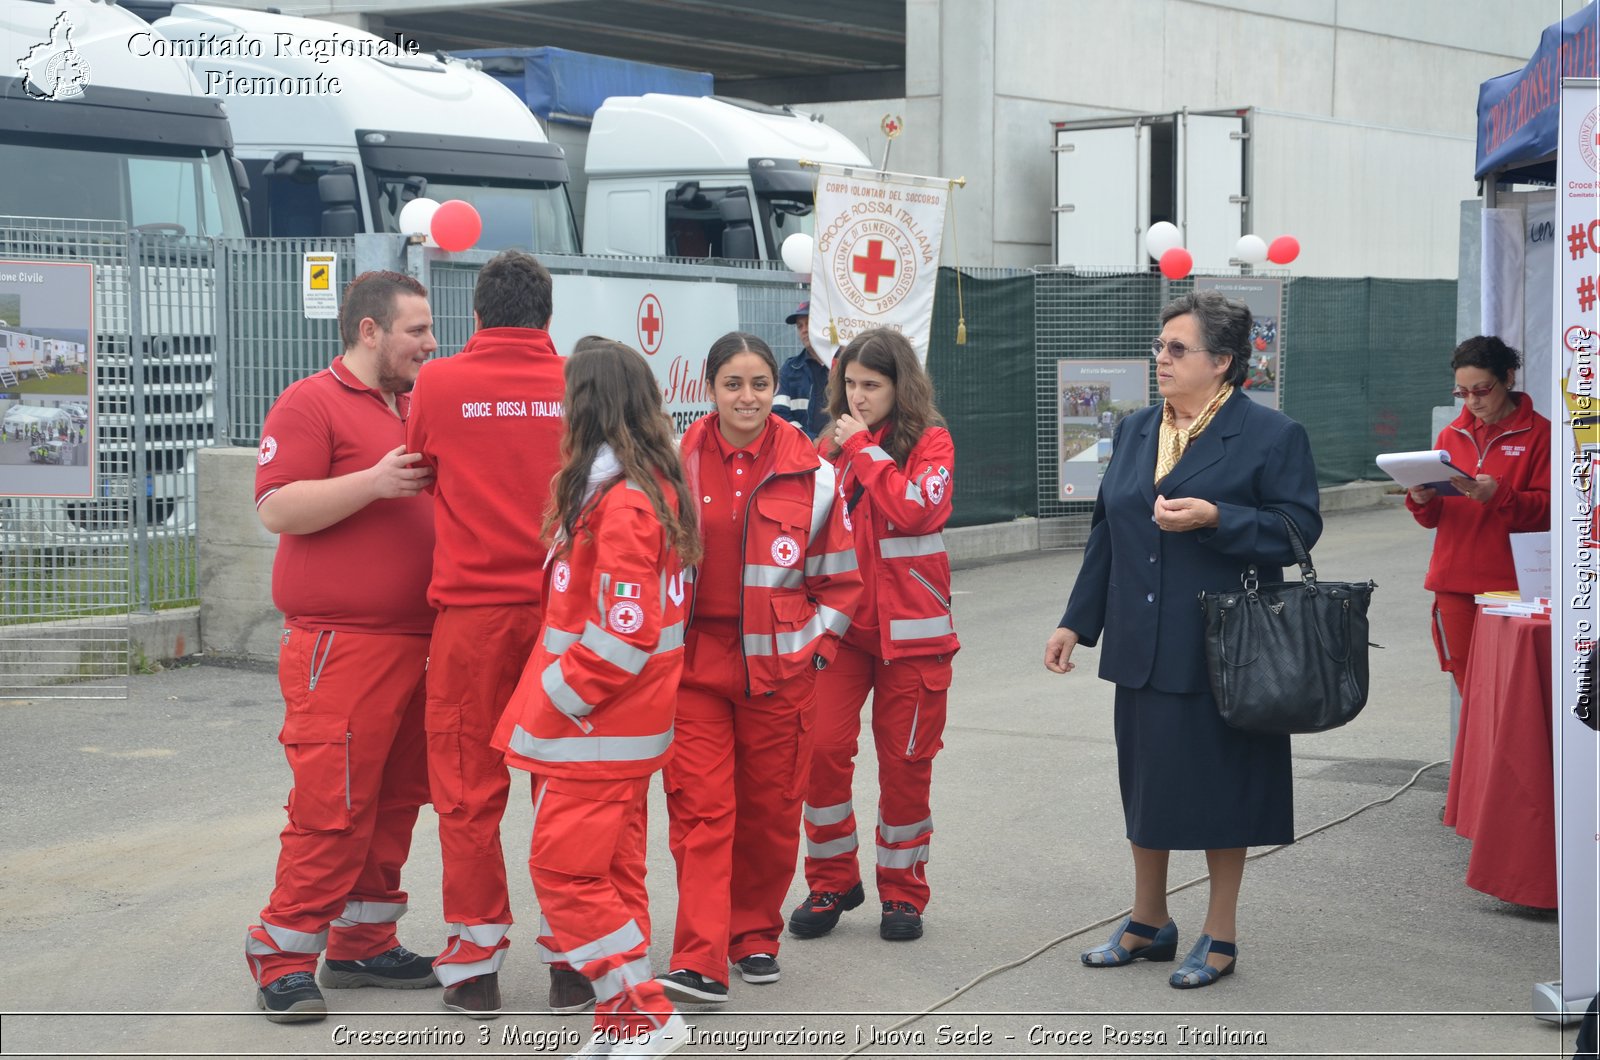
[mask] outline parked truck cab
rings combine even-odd
[[[711,98],[650,93],[609,99],[596,111],[587,144],[584,246],[587,253],[770,260],[780,259],[783,240],[795,232],[811,233],[815,169],[800,166],[802,160],[867,167],[872,164],[851,140],[818,120],[783,109]]]
[[[485,225],[476,249],[520,248],[541,253],[575,253],[578,240],[566,191],[568,172],[562,151],[549,143],[534,117],[507,89],[466,61],[418,53],[414,45],[333,23],[247,9],[177,4],[153,28],[183,50],[201,87],[225,100],[237,153],[252,183],[253,234],[267,236],[333,236],[396,231],[399,212],[412,198],[463,199],[475,205]],[[228,50],[205,44],[218,39],[245,42]]]

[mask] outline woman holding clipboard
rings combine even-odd
[[[1509,535],[1550,529],[1550,423],[1534,409],[1530,396],[1513,390],[1521,356],[1497,337],[1479,335],[1458,345],[1450,361],[1455,377],[1454,396],[1466,404],[1458,417],[1440,433],[1435,446],[1448,453],[1451,466],[1472,472],[1472,476],[1453,474],[1448,481],[1458,495],[1446,496],[1427,486],[1411,487],[1405,505],[1420,525],[1437,531],[1424,587],[1434,592],[1433,632],[1442,670],[1451,673],[1459,690],[1463,685],[1476,610],[1474,594],[1516,588],[1517,582]]]

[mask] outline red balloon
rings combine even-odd
[[[1173,281],[1182,280],[1190,274],[1193,266],[1193,257],[1184,247],[1173,247],[1161,255],[1159,262],[1159,267],[1162,274],[1168,279]]]
[[[430,229],[433,239],[443,249],[451,252],[466,250],[475,244],[481,234],[482,222],[477,210],[468,202],[461,200],[450,200],[441,204],[433,216]]]
[[[1296,238],[1286,235],[1275,238],[1269,246],[1267,256],[1270,261],[1277,264],[1287,265],[1296,259],[1300,251],[1300,244]]]

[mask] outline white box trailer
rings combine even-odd
[[[1054,263],[1064,266],[1142,269],[1155,264],[1145,250],[1144,235],[1152,223],[1165,220],[1178,225],[1198,270],[1227,269],[1239,236],[1250,232],[1267,240],[1293,234],[1302,246],[1295,273],[1324,276],[1455,277],[1457,202],[1475,193],[1471,178],[1473,138],[1245,107],[1218,111],[1192,111],[1052,122],[1055,164]]]
[[[10,329],[0,328],[0,367],[10,368],[13,372],[34,370],[46,357],[46,340],[27,332]]]

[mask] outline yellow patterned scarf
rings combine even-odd
[[[1209,424],[1217,412],[1234,391],[1233,385],[1224,385],[1215,395],[1187,429],[1181,429],[1176,426],[1176,413],[1170,402],[1164,402],[1159,433],[1158,452],[1155,473],[1155,481],[1158,485],[1174,468],[1190,444]]]

